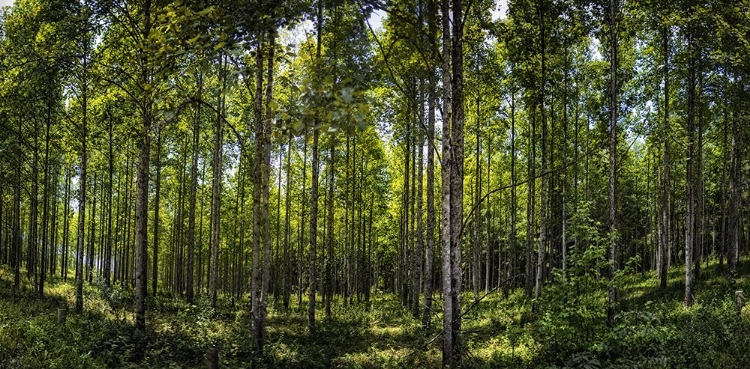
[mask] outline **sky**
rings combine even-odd
[[[13,4],[14,0],[0,0],[0,7],[3,6],[9,6]]]

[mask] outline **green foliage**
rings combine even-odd
[[[431,368],[440,366],[440,341],[431,339],[440,333],[439,315],[429,332],[422,331],[421,325],[394,296],[377,293],[372,296],[372,305],[333,303],[333,319],[322,321],[315,336],[306,332],[306,311],[299,309],[284,311],[271,304],[265,357],[256,357],[251,348],[250,317],[242,303],[236,309],[225,303],[212,310],[206,297],[199,297],[192,305],[168,297],[148,298],[151,326],[143,334],[135,330],[132,321],[132,290],[113,285],[109,292],[96,285],[87,289],[86,312],[81,315],[70,314],[64,327],[56,326],[55,309],[66,304],[72,285],[53,279],[47,298],[40,299],[25,292],[13,300],[5,287],[11,276],[5,268],[0,270],[0,366],[18,368],[203,367],[206,348],[219,347],[222,366],[236,368],[264,366],[270,368],[302,367],[307,368]],[[707,268],[707,277],[692,309],[683,309],[678,282],[673,291],[659,291],[651,275],[645,279],[631,275],[620,280],[624,308],[618,312],[615,328],[605,327],[606,292],[609,282],[597,270],[605,270],[607,264],[601,247],[590,246],[589,250],[571,254],[568,272],[555,271],[555,281],[544,290],[541,316],[531,316],[531,303],[522,290],[513,291],[506,300],[500,293],[490,295],[465,315],[462,329],[467,355],[463,367],[472,368],[512,367],[524,368],[743,368],[750,365],[750,322],[745,315],[740,319],[726,283],[710,284],[718,268]],[[652,297],[645,302],[634,292],[642,288]],[[676,270],[670,276],[677,279],[681,271]],[[739,286],[744,287],[747,281],[739,280]],[[113,308],[123,303],[119,313]]]

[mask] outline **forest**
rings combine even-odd
[[[0,368],[750,368],[750,317],[743,290],[750,290],[750,192],[748,188],[750,115],[750,0],[15,0],[0,8]]]

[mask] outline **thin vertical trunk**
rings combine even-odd
[[[258,336],[257,347],[259,352],[263,352],[264,343],[265,337],[269,287],[270,283],[271,256],[271,240],[269,226],[269,182],[271,163],[270,164],[271,150],[271,138],[273,127],[272,123],[273,113],[270,103],[272,99],[275,39],[275,31],[271,30],[269,34],[268,47],[268,62],[266,82],[265,111],[265,120],[262,138],[263,148],[263,159],[261,199],[262,205],[261,218],[263,229],[263,280],[261,288],[260,303],[261,310],[258,323]]]
[[[41,259],[38,294],[43,297],[45,279],[47,272],[47,249],[51,244],[48,239],[49,213],[50,171],[50,162],[49,158],[50,152],[49,148],[51,139],[50,132],[52,121],[51,111],[52,109],[52,102],[47,100],[47,109],[45,131],[44,175],[43,192],[42,196],[43,200],[42,231]],[[53,253],[52,249],[50,252]]]
[[[453,258],[451,244],[452,240],[451,215],[451,186],[453,159],[453,141],[451,137],[452,108],[451,59],[451,21],[453,17],[450,0],[442,0],[441,4],[442,22],[442,82],[443,86],[442,147],[441,169],[442,183],[441,193],[442,215],[441,237],[442,247],[442,284],[444,301],[443,306],[443,345],[442,358],[443,366],[454,366],[454,352],[455,338],[453,332],[454,292],[452,280],[452,262]]]
[[[728,139],[728,124],[729,116],[725,107],[725,110],[723,116],[723,130],[722,153],[721,195],[721,235],[718,253],[719,259],[719,268],[723,271],[723,263],[727,242],[729,238],[727,234],[728,230],[727,197],[727,163],[729,160],[727,147]]]
[[[353,195],[350,199],[350,192],[352,192],[354,179],[353,178],[353,166],[351,162],[351,137],[347,136],[345,150],[345,171],[346,179],[344,183],[345,187],[344,194],[344,202],[345,206],[344,213],[344,233],[345,237],[344,246],[344,251],[342,257],[343,271],[344,275],[343,280],[343,293],[344,304],[346,305],[349,290],[348,279],[348,268],[347,257],[352,239],[349,225],[350,221],[349,216],[353,201]]]
[[[196,240],[195,235],[196,220],[195,217],[196,213],[198,173],[198,163],[199,143],[201,123],[201,110],[199,104],[195,106],[195,114],[193,126],[192,156],[190,182],[190,192],[188,222],[188,254],[187,271],[186,298],[189,303],[193,303],[194,293],[194,264],[195,244]],[[200,99],[202,95],[202,74],[198,74],[198,98]]]
[[[730,184],[729,182],[730,191],[729,228],[728,233],[729,237],[727,253],[727,262],[729,266],[729,277],[732,281],[737,275],[737,264],[739,256],[739,243],[741,238],[740,209],[741,196],[740,191],[741,184],[740,179],[742,151],[742,139],[740,131],[740,124],[738,115],[736,112],[732,118],[732,131],[730,168]]]
[[[308,316],[308,328],[311,333],[315,332],[316,277],[317,239],[318,202],[319,170],[319,139],[320,131],[318,128],[320,119],[318,113],[315,114],[315,123],[313,128],[312,161],[311,205],[310,211],[309,262],[309,293]],[[319,62],[321,57],[323,14],[323,0],[318,0],[317,9],[317,26],[316,61]],[[321,78],[318,74],[315,78]]]
[[[148,213],[148,193],[151,131],[153,102],[152,100],[151,91],[144,91],[142,106],[142,125],[139,140],[139,152],[137,174],[136,207],[135,211],[136,215],[135,228],[136,226],[135,265],[136,293],[135,299],[136,311],[136,329],[145,330],[145,323],[147,284],[147,235]],[[153,82],[151,64],[148,51],[139,50],[141,61],[141,86],[152,86]],[[142,37],[143,43],[151,37],[151,14],[152,0],[145,0],[144,9],[144,24]]]
[[[290,220],[291,202],[291,165],[292,143],[292,134],[290,131],[288,138],[286,160],[285,208],[284,215],[285,216],[283,260],[283,305],[285,310],[289,310],[290,301],[291,279],[291,274],[290,255],[291,251],[290,240],[291,224]],[[279,192],[279,198],[281,195]]]
[[[451,294],[453,311],[451,332],[453,336],[453,347],[454,353],[452,358],[453,366],[461,367],[461,358],[458,350],[460,346],[461,318],[462,265],[462,255],[461,248],[462,242],[464,167],[464,129],[463,54],[463,11],[462,0],[453,0],[453,18],[451,40],[452,93],[451,130],[451,155],[450,208],[451,218],[450,222],[451,234],[451,281],[452,289]]]
[[[512,185],[510,191],[510,221],[509,248],[509,272],[506,277],[510,279],[516,271],[516,263],[517,259],[516,252],[516,234],[517,212],[516,208],[517,204],[516,193],[516,161],[517,157],[516,152],[516,140],[515,117],[515,89],[511,93],[511,133],[511,176],[510,180]],[[515,281],[511,281],[511,286],[516,287]],[[501,278],[498,278],[498,283],[502,283]]]
[[[208,274],[208,270],[210,269],[210,248],[206,246],[206,263],[203,262],[203,239],[204,229],[203,222],[205,210],[205,197],[203,194],[203,189],[200,194],[196,196],[200,196],[200,214],[198,228],[198,251],[197,249],[198,257],[198,279],[197,284],[198,294],[200,294],[204,286],[204,274],[207,280],[211,280]],[[205,177],[205,174],[207,163],[208,162],[204,161],[201,170],[201,175],[202,181]],[[203,269],[205,263],[207,273],[205,275]]]
[[[213,167],[211,205],[211,241],[209,291],[210,304],[212,308],[216,307],[218,280],[219,251],[220,235],[221,185],[222,180],[223,152],[223,121],[221,113],[223,111],[224,87],[226,83],[226,56],[221,56],[219,60],[219,78],[222,82],[222,87],[219,93],[217,104],[218,111],[215,126],[215,135],[213,155]]]
[[[610,285],[608,297],[607,320],[608,327],[614,327],[615,319],[615,309],[617,298],[616,289],[612,281],[617,269],[617,254],[616,243],[617,239],[616,228],[616,171],[617,129],[617,83],[616,74],[618,62],[617,49],[617,0],[610,0],[610,83],[609,128],[610,132],[609,153],[609,209],[610,267],[609,276],[611,285]]]
[[[475,303],[479,301],[480,279],[481,262],[480,259],[480,243],[481,221],[482,219],[481,210],[482,212],[481,199],[482,167],[480,163],[481,144],[480,125],[479,113],[480,105],[479,99],[477,99],[477,117],[475,137],[476,150],[475,155],[475,176],[474,203],[476,213],[474,217],[472,248],[472,280],[474,299]]]
[[[335,221],[334,216],[334,197],[335,175],[335,151],[336,141],[335,137],[331,137],[330,140],[328,169],[329,171],[327,180],[328,184],[328,192],[326,200],[327,215],[326,228],[326,237],[325,241],[326,245],[325,272],[325,313],[327,319],[331,319],[331,302],[333,295],[333,283],[332,266],[334,257],[333,252],[334,225]]]
[[[308,327],[311,332],[315,331],[316,268],[317,248],[317,233],[318,203],[319,157],[319,130],[316,128],[313,133],[312,156],[312,169],[311,198],[310,218],[309,251],[309,290],[308,321]]]
[[[154,201],[153,238],[152,253],[153,257],[152,264],[152,271],[151,275],[152,281],[152,292],[153,296],[157,296],[158,268],[159,240],[160,220],[159,216],[160,212],[160,197],[161,175],[162,164],[161,162],[162,140],[162,128],[160,125],[156,127],[156,136],[157,134],[156,146],[155,181],[154,186],[155,196]],[[180,191],[180,198],[182,194],[182,191]],[[177,220],[181,223],[181,218]]]
[[[22,121],[21,119],[18,120],[17,143],[17,149],[15,175],[14,192],[13,227],[13,236],[12,257],[11,257],[14,276],[13,291],[17,291],[20,285],[21,244],[22,240],[21,231],[21,198],[22,176],[23,150]],[[76,302],[83,301],[77,298]]]
[[[90,228],[88,239],[88,247],[86,253],[86,278],[89,284],[92,284],[93,276],[95,247],[96,231],[96,218],[97,200],[96,196],[97,192],[98,179],[96,174],[93,175],[93,188],[91,194],[91,205],[89,226]]]
[[[567,235],[566,192],[567,172],[568,124],[568,50],[566,45],[564,52],[564,81],[563,104],[563,123],[562,158],[563,168],[560,175],[561,191],[561,259],[563,275],[565,275],[567,264]]]
[[[686,175],[686,208],[685,231],[685,247],[684,251],[685,263],[685,284],[684,307],[691,307],[693,302],[692,287],[692,270],[696,223],[695,222],[695,155],[695,106],[696,102],[695,69],[695,47],[693,39],[692,26],[688,25],[689,29],[688,36],[688,105],[687,128],[688,141],[687,146]]]
[[[38,186],[39,188],[38,180],[39,172],[38,167],[39,155],[38,131],[37,120],[33,120],[33,143],[31,169],[31,191],[30,195],[28,233],[27,260],[26,264],[27,270],[27,278],[33,279],[34,285],[36,289],[38,280],[37,268],[39,239],[38,238]]]
[[[483,241],[486,245],[485,272],[485,278],[484,282],[485,286],[485,294],[489,294],[492,281],[491,265],[493,257],[492,252],[491,222],[492,218],[492,199],[491,195],[487,195],[487,205],[486,216],[484,220],[485,224],[484,236]],[[487,169],[486,167],[487,192],[491,191],[491,177],[492,147],[493,143],[492,136],[488,129],[486,146],[487,148]],[[500,250],[498,246],[498,255],[501,255]],[[505,267],[507,274],[511,273]],[[498,261],[502,258],[499,256]],[[488,128],[490,124],[488,120]],[[498,274],[502,271],[498,270]]]
[[[416,173],[416,215],[416,228],[415,251],[414,257],[415,261],[414,270],[414,296],[412,312],[415,317],[420,317],[420,297],[421,287],[423,258],[424,252],[423,205],[423,199],[424,135],[422,129],[418,127],[416,135],[417,164]],[[420,127],[424,127],[424,110],[421,106],[418,110]],[[420,80],[420,92],[418,101],[424,101],[423,87],[424,83]]]
[[[435,211],[434,186],[435,170],[434,166],[436,149],[435,140],[436,108],[437,98],[436,87],[437,83],[433,69],[433,73],[429,73],[428,110],[428,118],[427,137],[428,145],[426,194],[427,210],[425,264],[425,282],[424,286],[425,296],[425,305],[423,319],[423,325],[425,329],[429,329],[431,325],[431,321],[434,285],[433,279],[434,273],[433,268],[435,240]],[[437,12],[435,0],[427,0],[428,8],[427,17],[429,34],[430,40],[433,45],[437,45]],[[434,47],[430,47],[431,60],[436,61],[437,57]]]
[[[545,13],[545,2],[537,3],[540,20],[541,48],[541,77],[538,101],[540,105],[540,109],[542,137],[541,170],[540,226],[535,282],[535,290],[534,295],[535,299],[540,298],[543,281],[545,266],[545,258],[547,242],[547,210],[548,204],[547,200],[548,182],[547,168],[548,162],[548,138],[545,103],[546,65],[546,31],[544,19]],[[534,309],[536,312],[539,304],[535,302]]]
[[[86,72],[87,66],[84,64],[84,74],[81,85],[81,108],[82,112],[81,129],[81,161],[79,183],[78,235],[77,237],[76,260],[75,289],[76,289],[75,304],[75,312],[79,314],[83,312],[83,254],[85,243],[85,227],[87,190],[86,192],[88,155],[87,147],[88,135],[88,90]]]
[[[297,282],[298,286],[297,291],[297,296],[298,308],[302,309],[303,282],[304,256],[305,234],[305,227],[306,223],[305,214],[305,205],[307,202],[307,190],[306,186],[307,172],[307,158],[308,136],[306,131],[303,135],[303,156],[302,179],[302,190],[301,195],[302,195],[300,224],[299,241],[297,252],[298,274]]]
[[[259,289],[262,283],[260,267],[261,249],[264,244],[262,216],[262,195],[264,152],[264,129],[265,123],[263,119],[263,68],[264,64],[263,55],[263,41],[264,35],[262,31],[258,36],[256,55],[254,110],[254,133],[255,139],[253,171],[253,227],[251,297],[251,308],[253,348],[256,352],[260,352],[261,335],[260,330],[261,302]]]
[[[664,117],[663,128],[664,146],[663,161],[662,202],[661,206],[662,214],[662,227],[661,238],[657,260],[658,274],[660,277],[660,289],[666,289],[667,285],[668,259],[671,227],[670,220],[671,220],[670,179],[670,160],[669,136],[670,132],[669,125],[669,40],[668,27],[665,26],[662,31],[664,58]]]
[[[70,226],[69,221],[71,217],[70,214],[71,210],[70,208],[71,186],[71,177],[70,170],[66,168],[65,173],[65,197],[64,195],[65,202],[63,206],[63,252],[61,260],[61,278],[67,280],[67,274],[68,270],[70,234],[69,230]]]
[[[113,138],[113,119],[108,116],[108,173],[109,177],[108,186],[108,215],[107,232],[106,247],[104,255],[104,282],[107,289],[111,286],[112,253],[113,237],[113,214],[112,210],[113,192],[114,159]]]
[[[428,147],[427,158],[426,207],[427,214],[426,225],[426,243],[424,273],[425,277],[424,286],[424,302],[423,325],[425,329],[429,329],[431,325],[433,294],[434,290],[433,275],[433,269],[435,238],[435,201],[434,197],[435,159],[435,143],[436,103],[437,99],[435,74],[433,69],[433,73],[429,73],[428,82],[428,110],[427,143]],[[428,0],[428,16],[429,32],[431,40],[435,45],[437,41],[436,9],[434,0]],[[434,51],[432,52],[433,60],[435,59]]]
[[[54,172],[52,186],[52,195],[51,214],[50,234],[49,267],[49,275],[54,276],[57,271],[58,249],[57,249],[59,233],[58,233],[57,228],[59,218],[58,209],[60,190],[59,192],[60,184],[60,166],[56,164]],[[7,243],[5,243],[6,249],[7,252]],[[7,264],[7,257],[4,258]],[[3,256],[8,256],[4,254]]]
[[[412,162],[411,157],[412,151],[411,124],[406,123],[405,131],[404,154],[404,165],[402,203],[402,238],[399,276],[401,283],[401,292],[402,304],[407,307],[409,306],[409,282],[408,278],[409,266],[409,255],[411,240],[411,216],[410,205],[412,197],[410,195],[410,183],[412,179],[411,174],[411,166]],[[407,108],[407,117],[411,118],[410,104]],[[357,214],[353,214],[353,217]]]
[[[701,269],[701,259],[703,255],[703,236],[705,200],[704,166],[703,147],[703,114],[702,104],[697,106],[698,112],[697,123],[698,127],[697,150],[696,156],[697,160],[697,172],[695,184],[697,193],[695,194],[696,198],[695,202],[697,207],[696,211],[695,226],[696,231],[694,248],[695,252],[694,255],[695,265],[693,278],[697,281],[700,277]],[[696,93],[696,100],[700,98],[703,84],[702,79],[702,75],[698,71],[700,84]]]
[[[530,134],[528,138],[528,143],[530,154],[527,159],[527,167],[528,177],[527,184],[528,188],[527,192],[526,229],[526,254],[525,262],[526,283],[525,285],[527,297],[532,297],[534,285],[533,247],[534,239],[535,213],[535,198],[536,176],[536,137],[537,133],[536,110],[533,106],[530,112]]]

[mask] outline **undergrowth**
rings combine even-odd
[[[148,297],[147,330],[139,333],[133,326],[133,289],[117,284],[106,289],[103,284],[85,285],[84,314],[69,313],[65,326],[56,325],[57,308],[74,306],[72,281],[51,278],[43,298],[31,290],[29,281],[12,297],[10,286],[12,277],[8,269],[0,268],[0,368],[205,368],[205,352],[210,348],[219,347],[222,368],[431,368],[440,366],[440,314],[433,314],[432,329],[426,330],[393,295],[374,291],[371,303],[334,301],[330,319],[319,309],[316,333],[307,330],[307,301],[286,311],[273,300],[269,310],[265,355],[258,358],[251,348],[250,319],[245,302],[232,306],[225,300],[214,310],[203,295],[192,304],[169,296]],[[537,302],[539,310],[532,314],[532,301],[521,288],[511,292],[505,299],[501,293],[491,293],[475,305],[470,294],[464,295],[464,313],[460,347],[465,368],[750,368],[750,316],[739,315],[734,302],[734,290],[750,290],[748,279],[740,278],[730,284],[716,263],[707,265],[695,287],[695,305],[689,309],[682,307],[683,272],[680,267],[670,269],[668,287],[662,291],[653,272],[642,275],[626,268],[613,279],[619,294],[615,327],[606,327],[606,310],[608,289],[606,248],[590,247],[579,252],[572,251],[566,271],[553,270],[553,279]],[[748,262],[743,262],[739,275],[749,275]],[[440,311],[440,296],[436,296],[436,311]]]

